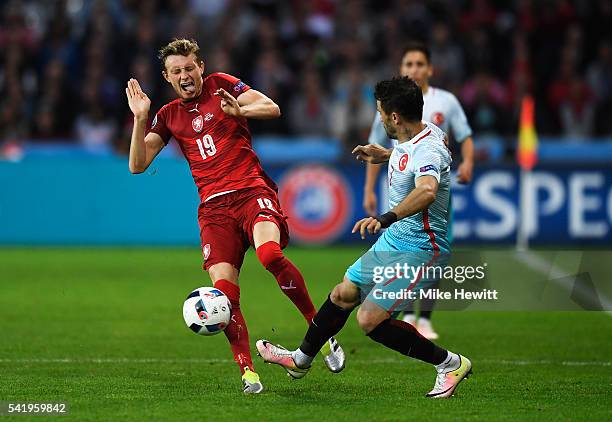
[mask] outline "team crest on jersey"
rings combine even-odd
[[[203,123],[204,121],[202,116],[200,115],[198,116],[192,120],[192,126],[193,130],[197,133],[199,133],[202,131],[203,127]]]
[[[439,126],[443,124],[445,120],[445,117],[443,113],[441,112],[436,112],[432,114],[432,121],[435,125]]]
[[[342,175],[330,168],[317,165],[307,165],[288,171],[279,183],[279,196],[288,217],[288,223],[292,234],[299,241],[306,243],[322,243],[331,242],[341,235],[352,215],[353,201],[349,184]]]
[[[399,160],[399,169],[400,171],[404,171],[406,169],[409,159],[409,155],[406,153],[402,155]]]
[[[205,261],[209,258],[211,250],[211,246],[208,243],[203,246],[203,256]]]

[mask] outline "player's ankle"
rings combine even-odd
[[[438,372],[442,372],[450,369],[451,370],[455,369],[460,366],[460,359],[458,355],[449,350],[447,351],[448,355],[443,362],[435,366]]]
[[[306,369],[310,367],[312,362],[315,358],[306,354],[300,349],[298,348],[292,353],[292,357],[297,367],[301,369]]]

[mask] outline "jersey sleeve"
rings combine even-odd
[[[224,89],[236,98],[241,94],[251,89],[251,87],[239,79],[231,75],[225,73],[217,72],[209,76],[215,80],[217,86]]]
[[[162,107],[156,114],[153,119],[147,132],[147,133],[155,133],[161,137],[165,145],[167,145],[172,136],[172,134],[168,128],[167,123],[167,116],[168,112],[167,107]]]
[[[468,122],[464,111],[459,102],[455,96],[451,94],[450,99],[451,106],[451,110],[449,122],[450,130],[451,130],[455,140],[460,143],[464,141],[468,137],[472,135],[472,130]]]
[[[444,164],[441,155],[434,149],[429,148],[421,143],[414,148],[412,160],[412,170],[416,178],[427,175],[435,177],[438,182],[440,181],[441,168]]]

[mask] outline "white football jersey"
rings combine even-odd
[[[399,248],[406,249],[449,251],[450,247],[447,237],[447,230],[449,218],[450,174],[451,155],[445,144],[445,133],[432,123],[423,121],[425,128],[418,134],[408,141],[395,144],[388,164],[389,209],[393,208],[407,197],[416,187],[416,179],[422,176],[429,175],[435,177],[439,184],[438,190],[435,201],[426,209],[421,212],[397,221],[388,228],[386,233]]]

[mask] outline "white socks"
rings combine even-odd
[[[314,359],[314,357],[309,356],[304,353],[299,348],[292,353],[292,357],[294,361],[299,368],[305,369],[310,367],[312,362]]]
[[[457,369],[460,365],[460,356],[450,351],[448,351],[448,356],[445,361],[440,364],[435,366],[439,374],[440,373],[450,371]]]

